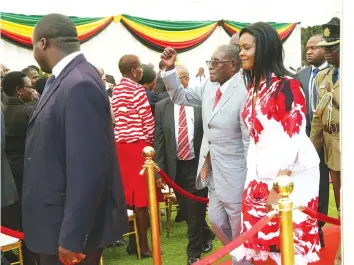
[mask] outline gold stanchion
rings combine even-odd
[[[289,196],[292,193],[294,185],[290,176],[279,176],[276,180],[273,185],[274,190],[279,194],[280,194],[281,198],[278,202],[277,207],[280,213],[280,235],[281,265],[294,265],[294,250],[293,227],[292,213],[293,207],[293,203]]]
[[[153,159],[155,155],[155,151],[153,147],[148,146],[143,149],[143,155],[146,160],[144,164],[144,168],[147,174],[148,183],[149,199],[150,222],[151,228],[152,239],[153,261],[153,265],[161,265],[162,263],[161,259],[160,242],[159,220],[158,207],[156,196],[155,172],[155,163]]]

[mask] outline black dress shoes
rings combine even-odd
[[[203,244],[203,253],[207,253],[211,251],[213,249],[213,245],[212,241],[214,240],[216,236],[215,233],[212,232],[212,233],[209,240],[205,241]]]
[[[211,251],[213,249],[213,245],[212,240],[209,240],[204,243],[203,244],[203,253],[207,253]]]
[[[196,262],[199,261],[199,258],[191,257],[187,259],[189,260],[188,261],[187,265],[191,265]]]

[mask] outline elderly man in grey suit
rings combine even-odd
[[[240,117],[240,113],[246,98],[246,89],[243,80],[238,72],[240,67],[239,48],[234,45],[220,45],[208,62],[210,78],[203,87],[185,88],[181,85],[175,67],[175,63],[177,54],[175,50],[169,47],[164,50],[161,57],[166,68],[161,74],[166,88],[172,101],[176,104],[197,107],[202,107],[202,114],[204,134],[200,154],[196,183],[196,188],[201,189],[207,186],[209,191],[209,217],[212,227],[220,241],[225,245],[240,234],[242,196],[246,174],[246,158],[249,142],[249,134]],[[234,262],[232,264],[250,264],[249,261]]]
[[[308,41],[306,47],[306,58],[309,65],[298,72],[297,78],[300,82],[304,92],[306,100],[307,107],[306,124],[306,132],[308,136],[310,136],[311,126],[313,115],[313,110],[316,106],[317,98],[317,94],[315,86],[314,88],[315,79],[318,73],[323,70],[328,68],[329,66],[325,59],[325,52],[323,48],[316,45],[323,40],[322,34],[318,34],[311,37]],[[320,154],[320,176],[319,199],[318,210],[319,212],[327,215],[328,211],[329,195],[329,170],[324,161],[324,150],[323,148]],[[324,247],[324,238],[322,228],[326,223],[319,222],[319,230],[321,246]]]

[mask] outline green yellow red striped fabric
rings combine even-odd
[[[87,41],[97,35],[113,21],[116,23],[122,23],[127,30],[139,41],[146,46],[156,51],[161,51],[168,46],[175,48],[179,52],[183,52],[194,48],[203,43],[213,33],[217,26],[222,26],[226,33],[230,36],[239,31],[250,23],[244,23],[226,20],[214,21],[178,21],[156,20],[148,19],[126,15],[118,15],[114,16],[89,18],[70,17],[76,26],[79,39],[82,43]],[[43,17],[35,15],[30,16],[10,13],[1,13],[0,25],[1,27],[1,36],[11,42],[28,48],[32,47],[31,37],[35,24]],[[297,23],[270,23],[277,31],[283,41],[289,36],[295,27]]]
[[[42,16],[29,16],[7,13],[1,13],[0,26],[1,24],[1,36],[8,40],[25,47],[32,47],[32,34],[35,24],[40,20]],[[110,24],[113,19],[113,15],[112,17],[90,18],[86,18],[70,17],[74,23],[77,29],[79,41],[83,43],[87,41],[98,34]]]

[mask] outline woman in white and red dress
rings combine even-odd
[[[251,140],[247,160],[248,170],[243,197],[242,207],[241,234],[250,229],[269,211],[271,205],[280,198],[271,187],[277,176],[290,174],[294,184],[294,190],[291,196],[296,205],[304,205],[317,211],[319,182],[319,158],[315,149],[305,132],[306,124],[306,101],[301,87],[298,81],[293,78],[283,65],[283,48],[278,33],[267,23],[259,22],[243,28],[240,34],[240,56],[245,77],[249,85],[248,97],[242,115],[244,121],[250,132]],[[239,259],[246,258],[255,261],[264,261],[264,264],[281,264],[280,253],[279,226],[278,219],[273,219],[259,232],[230,254]],[[296,209],[293,213],[294,231],[295,265],[303,265],[319,260],[318,253],[320,246],[317,221]]]
[[[141,170],[145,160],[142,155],[142,148],[153,145],[154,129],[154,121],[151,110],[145,90],[138,82],[142,79],[143,72],[139,58],[134,55],[124,55],[119,62],[119,68],[123,77],[118,85],[113,88],[112,103],[112,109],[114,114],[115,124],[115,134],[117,155],[121,173],[125,195],[126,202],[129,208],[134,209],[136,214],[142,257],[151,257],[152,253],[148,245],[147,237],[148,215],[148,190],[146,178],[139,174]],[[130,237],[129,244],[127,248],[128,255],[137,253],[134,237]],[[157,188],[158,198],[159,201],[163,201],[163,197],[161,191]]]

